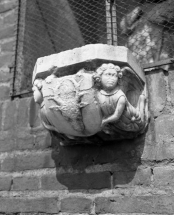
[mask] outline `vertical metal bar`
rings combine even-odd
[[[105,0],[106,8],[106,20],[107,36],[107,44],[112,45],[117,45],[117,30],[116,13],[116,5],[114,0],[109,0],[111,1]]]
[[[110,6],[110,2],[109,4],[108,0],[105,0],[106,8],[106,22],[107,36],[107,43],[108,45],[112,45],[112,36],[111,25],[111,21]]]

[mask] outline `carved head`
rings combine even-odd
[[[96,73],[93,77],[96,84],[101,88],[108,91],[111,91],[117,87],[118,84],[119,86],[119,81],[122,77],[122,73],[120,67],[110,63],[108,64],[102,64],[96,71]]]

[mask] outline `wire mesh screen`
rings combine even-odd
[[[163,59],[172,58],[174,54],[174,0],[19,0],[18,44],[17,49],[15,76],[13,93],[18,93],[22,91],[31,89],[31,78],[33,69],[37,58],[88,44],[103,43],[107,44],[127,46],[134,54],[141,64],[155,62]]]

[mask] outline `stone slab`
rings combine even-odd
[[[145,83],[145,78],[144,73],[142,69],[136,60],[136,59],[132,54],[126,47],[122,46],[115,46],[103,44],[91,44],[82,47],[69,50],[48,56],[42,57],[37,60],[33,73],[33,81],[38,78],[44,78],[48,76],[54,72],[56,74],[60,76],[70,75],[76,73],[80,69],[86,66],[98,67],[103,63],[111,62],[120,66],[128,66],[132,68],[137,76]]]

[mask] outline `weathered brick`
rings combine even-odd
[[[13,0],[9,1],[4,1],[0,2],[0,13],[3,13],[8,11],[12,9],[17,6],[17,1],[16,0]]]
[[[12,180],[11,176],[0,176],[0,191],[9,191],[11,188]]]
[[[111,188],[111,184],[110,181],[111,181],[109,172],[100,172],[96,173],[86,173],[68,174],[70,173],[62,174],[57,174],[57,179],[59,182],[60,183],[65,186],[70,190],[87,189],[102,189]]]
[[[12,190],[20,191],[29,190],[38,190],[39,188],[39,178],[35,176],[36,177],[32,176],[20,176],[22,177],[17,177],[13,178],[13,183]]]
[[[48,168],[55,167],[55,164],[51,157],[51,151],[43,151],[41,152],[24,152],[19,154],[15,154],[12,156],[8,156],[2,160],[1,166],[1,170],[4,171],[8,171],[6,172],[29,170],[35,169]]]
[[[58,213],[59,211],[59,209],[57,205],[57,198],[49,197],[51,198],[29,198],[21,197],[23,198],[15,197],[8,198],[6,197],[1,197],[0,204],[0,211],[2,212],[9,213],[28,212],[37,212],[37,211],[41,213]]]
[[[5,113],[3,125],[3,130],[7,131],[6,130],[14,129],[14,128],[16,124],[16,117],[17,107],[17,103],[14,101],[9,101],[7,102],[6,102],[4,107],[5,109]]]
[[[10,87],[8,86],[0,86],[0,101],[9,99],[10,91]]]
[[[92,201],[90,199],[77,197],[69,197],[71,198],[66,198],[61,200],[61,210],[62,212],[79,213],[90,213],[91,205],[92,205]]]
[[[2,44],[1,45],[1,51],[4,52],[12,52],[14,48],[15,41],[8,41]]]
[[[151,170],[150,168],[147,168],[143,169],[137,169],[139,170],[132,172],[116,172],[113,174],[114,178],[114,186],[118,186],[116,187],[123,186],[138,185],[142,185],[146,186],[150,185],[151,181]]]
[[[147,84],[149,92],[149,102],[150,108],[154,115],[154,116],[158,116],[162,111],[164,108],[167,98],[165,86],[164,74],[162,69],[158,70],[160,71],[155,71],[147,76]],[[157,83],[159,84],[156,84]]]
[[[154,185],[157,186],[172,186],[173,188],[174,184],[174,167],[172,166],[162,166],[160,167],[155,167],[153,171],[154,175]]]
[[[41,176],[41,189],[44,190],[62,190],[67,189],[67,187],[59,182],[59,181],[56,176],[56,172],[55,174],[51,173],[53,174],[46,174]]]
[[[173,214],[174,212],[174,196],[172,195],[154,195],[152,196],[127,196],[107,197],[102,197],[96,198],[95,202],[96,204],[96,213],[99,214],[105,214],[109,213],[113,214],[120,213],[136,213],[141,214],[139,213],[152,214]]]

